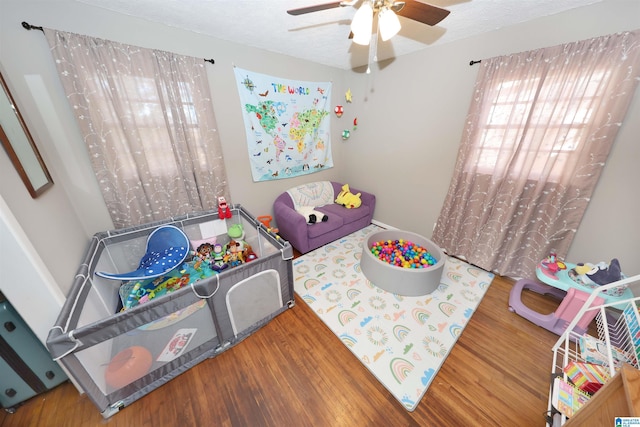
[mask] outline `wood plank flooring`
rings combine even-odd
[[[407,412],[299,298],[294,308],[286,311],[237,346],[200,364],[135,402],[106,421],[94,405],[69,382],[27,401],[14,414],[0,413],[0,427],[49,426],[154,426],[333,426],[544,426],[552,356],[551,349],[557,336],[508,311],[508,299],[513,280],[497,277],[417,408],[414,412]],[[559,301],[526,290],[522,297],[526,305],[542,313],[554,312]]]

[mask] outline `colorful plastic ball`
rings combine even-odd
[[[139,346],[132,346],[121,351],[112,358],[105,371],[105,379],[108,385],[115,389],[119,389],[142,377],[147,374],[151,367],[153,362],[153,358],[150,352],[145,347]]]
[[[429,253],[427,249],[410,241],[401,239],[390,240],[375,242],[372,244],[370,250],[373,255],[381,261],[401,268],[427,268],[437,262],[433,256]]]

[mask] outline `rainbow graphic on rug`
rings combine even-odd
[[[398,324],[393,326],[393,334],[396,339],[400,342],[402,342],[408,335],[410,331],[407,327],[401,324]]]
[[[414,368],[414,365],[410,362],[404,359],[400,358],[394,358],[390,363],[390,369],[392,372],[396,381],[401,384],[405,381]]]
[[[412,316],[413,318],[418,324],[423,325],[427,323],[430,316],[430,313],[424,309],[420,308],[414,308],[412,311]]]
[[[350,310],[342,310],[338,315],[340,323],[344,326],[357,317],[356,313]]]
[[[295,291],[341,341],[408,411],[413,411],[419,403],[485,294],[493,278],[492,274],[454,258],[447,258],[439,287],[428,296],[410,297],[389,293],[377,287],[362,274],[359,262],[363,244],[368,234],[382,229],[374,225],[370,226],[296,259],[293,264]]]

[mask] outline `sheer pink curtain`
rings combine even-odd
[[[538,262],[552,251],[564,258],[569,248],[634,93],[640,76],[640,30],[636,30],[548,48],[484,60],[481,64],[451,184],[432,238],[450,254],[464,257],[470,262],[487,270],[514,277],[531,277]]]
[[[119,228],[167,218],[191,212],[217,208],[217,196],[224,196],[230,202],[225,167],[207,77],[204,60],[60,31],[44,29],[63,85],[84,137],[94,170],[115,227]]]

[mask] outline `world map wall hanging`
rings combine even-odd
[[[333,167],[330,132],[331,90],[332,82],[311,82],[286,79],[261,74],[235,67],[234,69],[247,138],[247,145],[253,180],[260,181],[288,178],[312,173]]]

